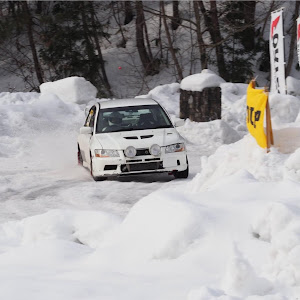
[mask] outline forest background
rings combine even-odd
[[[284,23],[286,66],[286,76],[299,71],[296,52],[296,22],[299,12],[300,1],[200,1],[11,1],[0,2],[0,65],[1,91],[39,91],[39,85],[44,82],[53,81],[71,76],[83,76],[98,88],[98,97],[131,97],[164,83],[179,82],[186,76],[200,72],[204,69],[208,68],[214,71],[227,81],[247,83],[254,76],[259,75],[257,83],[267,85],[270,77],[269,46],[269,25],[271,12],[284,6]]]

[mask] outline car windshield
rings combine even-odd
[[[143,106],[133,106],[112,108],[104,109],[100,109],[97,123],[96,132],[99,133],[117,132],[124,131],[141,130],[150,129],[165,128],[169,128],[173,127],[171,122],[167,115],[162,108],[158,105],[145,105]]]

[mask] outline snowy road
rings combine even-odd
[[[223,100],[222,119],[204,123],[187,122],[177,130],[186,139],[191,177],[179,180],[165,174],[117,178],[101,182],[93,181],[88,170],[77,165],[77,133],[84,120],[84,107],[75,103],[64,102],[52,95],[1,93],[0,119],[0,293],[10,300],[29,299],[62,300],[127,299],[248,300],[283,300],[299,298],[300,209],[299,205],[300,183],[300,150],[284,155],[275,148],[269,153],[257,146],[255,140],[245,132],[245,85],[228,84],[222,86]],[[299,127],[299,100],[285,95],[284,101],[270,102],[276,109],[272,111],[276,126],[280,118],[294,129]],[[174,119],[178,112],[174,108],[180,99],[175,84],[157,87],[153,96],[161,100]],[[291,105],[295,108],[293,116],[289,113]]]
[[[34,136],[35,141],[27,151],[28,155],[26,159],[20,159],[13,157],[3,160],[0,171],[2,187],[0,207],[0,222],[22,219],[26,217],[43,213],[51,209],[75,209],[107,211],[124,217],[128,212],[134,203],[150,193],[159,189],[175,187],[179,184],[191,180],[195,174],[199,172],[201,155],[194,146],[190,145],[189,157],[191,169],[190,177],[186,180],[180,180],[166,174],[154,174],[114,178],[103,182],[94,182],[87,169],[77,165],[76,158],[76,130],[71,135],[67,132],[58,136],[48,134],[46,139],[42,134]],[[40,151],[44,146],[49,148],[46,152]],[[34,149],[39,142],[38,149]]]

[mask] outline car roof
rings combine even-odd
[[[131,98],[129,99],[120,99],[105,101],[99,102],[100,108],[102,109],[120,107],[136,106],[147,105],[158,105],[158,104],[155,100],[147,98]]]

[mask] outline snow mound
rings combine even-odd
[[[247,130],[245,119],[246,121],[246,93],[248,85],[244,84],[223,83],[221,84],[222,96],[221,100],[222,102],[222,120],[226,122],[230,126],[241,134],[244,135],[248,133],[248,128]]]
[[[188,295],[188,296],[187,300],[239,300],[235,297],[232,297],[225,294],[222,290],[216,289],[209,287],[204,286],[199,289],[195,290],[192,290]]]
[[[248,135],[241,140],[235,143],[227,145],[223,145],[218,148],[214,154],[207,158],[205,157],[202,158],[202,171],[195,176],[191,183],[192,189],[196,191],[207,188],[224,177],[232,175],[242,170],[245,170],[254,176],[256,180],[263,181],[277,181],[284,178],[284,163],[287,158],[287,156],[278,152],[275,148],[271,148],[270,153],[266,153],[265,149],[258,147],[253,137]]]
[[[74,131],[82,124],[84,117],[84,113],[77,104],[63,102],[60,98],[52,94],[39,94],[38,99],[35,92],[31,100],[19,105],[15,105],[9,104],[0,106],[0,158],[19,157],[26,157],[26,162],[30,161],[29,157],[34,156],[35,160],[40,158],[42,162],[49,162],[50,165],[60,157],[60,163],[69,157],[69,153],[62,148],[71,139],[75,140]],[[11,103],[17,104],[15,95],[11,95]],[[28,97],[28,93],[22,98],[25,99]],[[62,157],[63,152],[66,156]]]
[[[62,240],[76,242],[94,248],[98,246],[103,242],[104,238],[115,226],[119,225],[120,221],[117,217],[107,213],[102,212],[59,210],[51,210],[46,213],[26,218],[20,221],[13,221],[5,223],[0,226],[1,238],[0,243],[0,247],[3,246],[3,240],[5,240],[7,244],[22,245],[26,245],[35,244],[36,242],[48,240]]]
[[[264,209],[260,216],[259,216],[253,221],[252,228],[253,232],[257,235],[258,238],[268,242],[271,244],[271,251],[269,271],[281,282],[289,286],[300,286],[300,211],[300,207],[293,202],[293,204],[289,204],[277,202],[272,202]]]
[[[0,93],[0,105],[10,105],[15,104],[17,105],[30,103],[30,102],[34,101],[39,98],[40,94],[39,93],[31,92],[25,93],[19,92],[15,93],[4,92]]]
[[[299,113],[300,106],[300,102],[298,98],[295,97],[290,95],[270,94],[269,100],[271,113],[272,123],[273,127],[279,126],[283,124],[295,122]]]
[[[264,295],[268,293],[272,288],[271,284],[265,279],[257,276],[254,270],[247,260],[237,248],[235,245],[227,268],[223,284],[224,289],[226,293],[231,295],[238,296],[243,298],[252,295]]]
[[[174,115],[179,116],[179,100],[180,96],[179,92],[180,84],[178,83],[171,83],[173,84],[169,84],[158,86],[150,91],[147,95],[142,95],[135,97],[138,98],[149,98],[155,100],[165,108],[168,112],[170,114]]]
[[[292,179],[290,180],[300,181],[300,149],[298,149],[294,152],[296,153],[291,154],[284,164],[284,170],[285,178]]]
[[[226,82],[219,76],[217,75],[212,71],[207,69],[203,69],[201,73],[196,74],[185,77],[181,82],[180,87],[182,90],[191,91],[197,91],[201,92],[204,88],[215,87],[220,87],[221,84]]]
[[[117,242],[122,244],[123,252],[124,256],[126,249],[128,255],[147,259],[172,259],[176,258],[185,252],[195,241],[203,236],[208,225],[209,214],[205,207],[189,201],[181,194],[174,193],[170,192],[156,192],[144,198],[134,205],[126,217],[119,230],[117,237]]]
[[[190,139],[191,143],[199,144],[203,144],[209,147],[211,143],[216,143],[219,145],[226,144],[230,144],[235,142],[241,139],[241,137],[237,131],[232,128],[225,122],[221,120],[216,120],[209,122],[193,122],[187,119],[183,127],[179,127],[178,130],[181,134]]]
[[[40,90],[42,95],[47,94],[54,94],[62,100],[66,102],[71,102],[80,104],[87,103],[91,100],[95,100],[97,93],[97,88],[84,78],[80,77],[74,76],[51,82],[44,83],[40,85]]]
[[[300,80],[297,79],[290,76],[289,75],[286,79],[287,90],[288,94],[296,96],[300,96]]]

